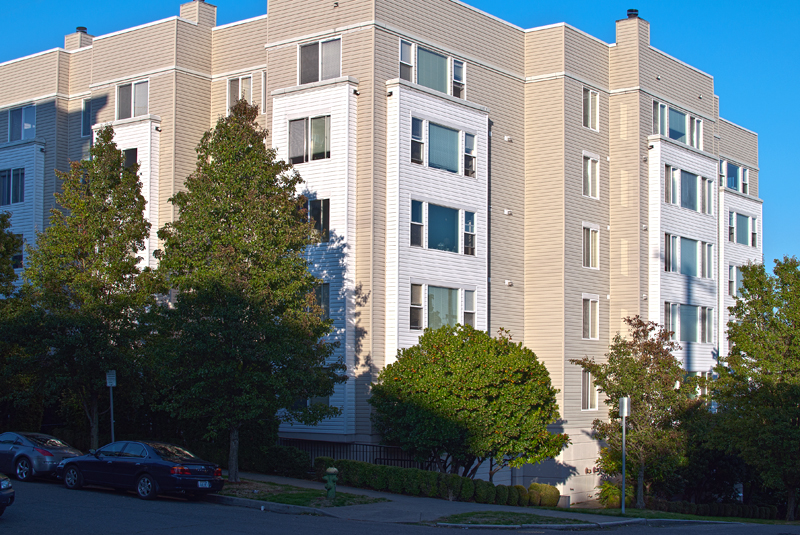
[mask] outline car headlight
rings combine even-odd
[[[13,487],[10,480],[4,480],[0,481],[0,489],[5,489]]]
[[[58,467],[64,467],[67,461],[65,458],[64,460],[60,461],[58,465]]]

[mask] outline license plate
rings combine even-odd
[[[201,488],[210,488],[210,482],[208,481],[198,481],[198,487]]]

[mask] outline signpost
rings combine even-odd
[[[625,512],[626,470],[626,452],[625,447],[626,425],[626,417],[630,415],[630,397],[622,397],[619,401],[619,414],[622,419],[622,479],[621,502],[621,509],[623,516]]]
[[[116,378],[116,373],[115,369],[107,372],[106,377],[107,385],[110,391],[110,406],[111,428],[111,441],[115,443],[114,420],[113,388],[117,385]]]

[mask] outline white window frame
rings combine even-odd
[[[410,162],[417,165],[427,166],[427,152],[426,147],[427,143],[426,137],[427,135],[426,120],[412,116],[411,120],[410,139]],[[420,147],[420,153],[421,157],[419,162],[413,159],[413,149],[416,142]],[[414,125],[415,121],[419,121],[421,133],[418,138],[414,136]]]
[[[118,84],[116,87],[116,116],[118,121],[123,119],[119,119],[120,115],[120,101],[119,94],[120,88],[129,85],[131,86],[131,103],[130,116],[125,119],[130,119],[147,115],[150,113],[149,100],[149,84],[150,80],[149,78]],[[136,86],[145,83],[147,84],[147,113],[139,115],[134,114],[136,107]]]
[[[599,340],[599,296],[595,294],[582,294],[582,340]],[[587,302],[589,307],[589,315],[588,313],[589,324],[587,329],[586,323],[587,316],[586,312]],[[588,339],[584,334],[588,331]]]
[[[415,43],[402,39],[400,39],[398,52],[399,70],[399,78],[414,83],[416,78],[416,62],[414,61],[415,57]],[[410,55],[409,62],[402,61],[402,54],[403,44],[409,45]],[[410,71],[409,79],[404,78],[402,75],[402,65],[409,67]]]
[[[409,330],[416,331],[420,331],[424,330],[426,323],[425,307],[426,303],[425,297],[427,294],[427,287],[423,284],[417,284],[412,282],[409,286]],[[419,320],[420,318],[419,326],[413,326],[411,322],[412,316],[411,310],[419,310]],[[414,287],[419,287],[420,297],[419,303],[414,303],[413,299]]]
[[[589,87],[583,86],[582,99],[583,104],[582,109],[582,126],[594,131],[599,131],[599,92]],[[588,117],[586,108],[587,100],[589,104]],[[586,124],[587,117],[589,120],[589,124]]]
[[[29,139],[34,139],[36,135],[37,110],[35,104],[34,104],[14,108],[8,110],[8,142],[15,141],[21,141]],[[12,113],[20,109],[21,118],[20,119],[20,124],[19,139],[17,140],[12,139]],[[25,120],[26,110],[32,110],[34,119],[33,122],[33,127],[27,130],[25,128]]]
[[[582,196],[594,199],[599,199],[599,181],[600,175],[599,158],[593,155],[584,152],[582,162]]]
[[[714,279],[714,264],[715,266],[714,257],[713,244],[706,242],[700,242],[701,252],[701,265],[700,276],[709,279]]]
[[[249,104],[253,104],[253,77],[251,73],[249,74],[245,74],[238,76],[234,76],[227,78],[226,86],[227,100],[227,108],[229,114],[230,112],[230,107],[234,104],[231,100],[231,91],[230,86],[232,81],[237,80],[238,82],[238,94],[241,95],[242,93],[242,81],[246,79],[250,81],[250,99],[248,100],[246,99]]]
[[[714,314],[714,310],[712,307],[700,306],[698,312],[699,330],[698,328],[699,343],[713,343]]]
[[[411,199],[409,206],[409,247],[427,248],[426,238],[427,236],[426,228],[427,202],[415,199]],[[415,202],[420,203],[421,207],[421,222],[414,222],[413,207]],[[420,227],[420,244],[416,245],[412,243],[412,228],[415,226]]]
[[[713,206],[714,208],[714,186],[715,182],[712,178],[700,177],[701,196],[700,205],[700,213],[708,215],[713,215],[714,213]]]
[[[450,69],[451,80],[450,95],[463,100],[466,100],[466,62],[450,57],[449,67]],[[461,63],[461,80],[456,80],[456,64]],[[460,96],[457,96],[455,89],[458,83],[460,86]]]
[[[594,378],[589,370],[581,369],[581,411],[598,411],[598,406],[599,390],[594,381]]]
[[[467,323],[467,315],[472,314],[471,324],[472,328],[476,328],[477,312],[477,291],[470,289],[461,289],[462,299],[462,325],[471,325]],[[467,308],[467,293],[472,291],[472,297],[473,301],[471,310]]]
[[[463,228],[461,251],[464,256],[477,256],[477,216],[476,212],[468,210],[460,210],[460,219],[462,222],[462,230]],[[468,255],[466,251],[467,247],[466,244],[468,235],[472,237],[472,245],[473,253]],[[473,223],[471,229],[467,226],[466,217],[467,212],[472,214]]]
[[[416,58],[420,47],[417,43],[401,38],[398,43],[398,78],[406,80],[400,73],[400,65],[404,65],[409,66],[411,72],[409,82],[418,83]],[[454,62],[460,62],[462,66],[463,79],[460,81],[461,85],[462,97],[456,97],[466,101],[467,83],[467,62],[463,59],[458,59],[449,54],[434,50],[430,47],[422,46],[423,50],[445,57],[447,68],[446,79],[449,80],[446,94],[454,96],[453,86],[459,81],[454,79],[455,73]],[[401,61],[403,43],[410,45],[411,55],[410,62]]]
[[[669,110],[672,109],[684,115],[685,119],[686,145],[703,151],[703,120],[690,113],[657,100],[653,100],[653,134],[657,134],[677,142],[681,142],[669,136]]]
[[[293,165],[301,165],[306,163],[331,160],[333,151],[331,150],[332,142],[332,114],[321,114],[312,116],[292,118],[286,121],[287,129],[287,160]],[[316,159],[312,159],[312,142],[311,138],[312,134],[312,120],[327,118],[327,127],[328,151],[329,155],[325,157]],[[295,121],[301,121],[305,121],[304,152],[304,158],[302,162],[292,163],[291,160],[291,123]]]
[[[665,203],[673,205],[679,205],[680,199],[680,175],[679,177],[680,170],[674,166],[666,165],[665,168]]]
[[[472,258],[478,258],[477,251],[477,242],[478,212],[473,209],[466,209],[457,207],[443,203],[411,198],[409,204],[409,235],[408,246],[418,248],[452,254],[457,254]],[[458,211],[458,248],[457,252],[438,249],[429,247],[428,238],[430,225],[429,216],[429,206],[430,204]],[[411,245],[411,225],[417,225],[422,227],[421,232],[421,239],[422,245]],[[465,253],[465,234],[471,234],[474,236],[475,254],[471,255]],[[423,223],[413,222],[413,202],[420,202],[422,205],[422,217]],[[474,214],[474,224],[473,232],[469,233],[466,231],[465,220],[465,212],[469,212]]]
[[[679,236],[671,233],[665,233],[664,236],[665,241],[664,250],[664,272],[679,273],[680,269],[679,260],[678,242]]]
[[[463,137],[463,152],[464,156],[463,161],[463,175],[467,177],[474,178],[477,176],[477,135],[462,131]],[[470,136],[472,139],[472,148],[470,153],[467,147],[467,141]]]
[[[589,269],[600,270],[599,262],[600,242],[600,226],[592,223],[583,222],[582,227],[582,267]],[[589,239],[588,260],[587,258],[587,230]]]
[[[339,69],[338,67],[339,76],[325,79],[334,79],[342,76],[342,36],[340,35],[329,38],[305,42],[297,44],[297,85],[306,85],[310,83],[315,83],[323,81],[322,75],[323,61],[322,47],[323,43],[339,40],[340,42],[339,55]],[[301,52],[301,48],[316,43],[318,49],[317,81],[301,83],[301,73],[302,67]]]
[[[409,131],[409,162],[415,165],[421,165],[425,167],[470,178],[477,178],[477,153],[480,140],[478,135],[450,125],[417,117],[411,116],[411,127]],[[430,124],[447,129],[458,132],[458,171],[450,171],[449,169],[435,168],[430,166],[429,152],[430,148],[429,138]],[[416,162],[411,159],[411,148],[415,142],[422,145],[422,162]],[[466,170],[465,161],[467,157],[473,157],[475,172],[473,176],[466,175]],[[413,137],[413,126],[414,120],[420,121],[422,125],[422,135],[420,139]],[[466,136],[473,136],[474,144],[473,155],[466,153]]]
[[[666,301],[664,303],[664,327],[667,332],[673,332],[669,339],[675,342],[679,337],[679,326],[678,324],[680,315],[679,306],[677,303]]]

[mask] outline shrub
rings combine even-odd
[[[542,491],[541,504],[542,506],[553,507],[557,507],[560,497],[560,491],[554,486],[545,484]]]
[[[743,505],[739,504],[738,504],[734,506],[734,515],[737,517],[744,517],[744,509]]]
[[[598,499],[605,508],[621,508],[621,488],[618,486],[608,481],[604,481],[599,487]],[[631,506],[633,503],[633,485],[628,485],[626,489],[626,506]]]
[[[424,471],[421,477],[421,482],[420,489],[423,495],[429,497],[436,497],[439,493],[439,480],[442,475],[440,472],[428,471]]]
[[[315,476],[318,481],[322,481],[322,477],[325,475],[325,471],[330,467],[334,467],[334,459],[330,457],[325,457],[322,456],[315,458],[314,463]]]
[[[459,500],[466,502],[472,500],[474,496],[475,486],[474,481],[469,478],[463,478],[459,495]]]
[[[720,516],[719,511],[719,504],[717,503],[713,503],[709,505],[709,512],[710,516]]]
[[[518,504],[523,507],[528,505],[529,501],[528,490],[522,485],[515,485],[514,487],[517,489],[519,497]]]
[[[502,485],[497,485],[495,491],[496,489],[495,503],[499,505],[504,505],[507,503],[509,495],[509,487]]]
[[[759,507],[759,519],[767,519],[769,514],[767,509],[769,508],[761,506],[763,507]]]
[[[690,503],[688,507],[688,514],[695,515],[697,515],[698,508],[697,504],[691,503]]]
[[[370,485],[376,490],[383,491],[387,489],[389,482],[389,467],[385,466],[381,466],[371,465],[368,472],[371,472],[370,476]]]
[[[514,506],[518,506],[519,496],[519,492],[515,487],[511,486],[512,487],[508,487],[508,491],[507,500],[503,504]],[[498,504],[501,503],[499,499],[497,501]]]
[[[539,506],[541,503],[541,487],[539,483],[532,482],[529,486],[528,491],[529,500],[529,504],[533,506]]]
[[[414,468],[404,469],[404,487],[403,492],[410,495],[415,496],[419,496],[422,480],[422,470]]]
[[[645,508],[648,509],[654,510],[655,509],[656,501],[652,496],[645,496]]]
[[[496,490],[495,486],[491,483],[483,480],[475,480],[475,498],[478,503],[494,503],[495,500]]]
[[[772,506],[768,506],[768,512],[769,510],[768,518],[772,520],[776,519],[778,514],[778,510],[777,506],[771,505]]]
[[[668,512],[673,513],[679,513],[680,511],[680,506],[679,502],[671,501],[670,501],[668,505]]]
[[[733,504],[724,504],[724,512],[723,516],[728,517],[733,517],[735,513],[735,509]]]
[[[699,504],[697,507],[697,514],[701,516],[710,516],[709,509],[709,505],[707,504]]]
[[[462,477],[456,474],[443,474],[439,481],[439,497],[451,501],[458,500],[462,483]]]
[[[399,494],[403,492],[404,484],[405,474],[403,473],[405,469],[393,466],[385,466],[384,468],[386,472],[387,480],[386,488],[390,492]]]

